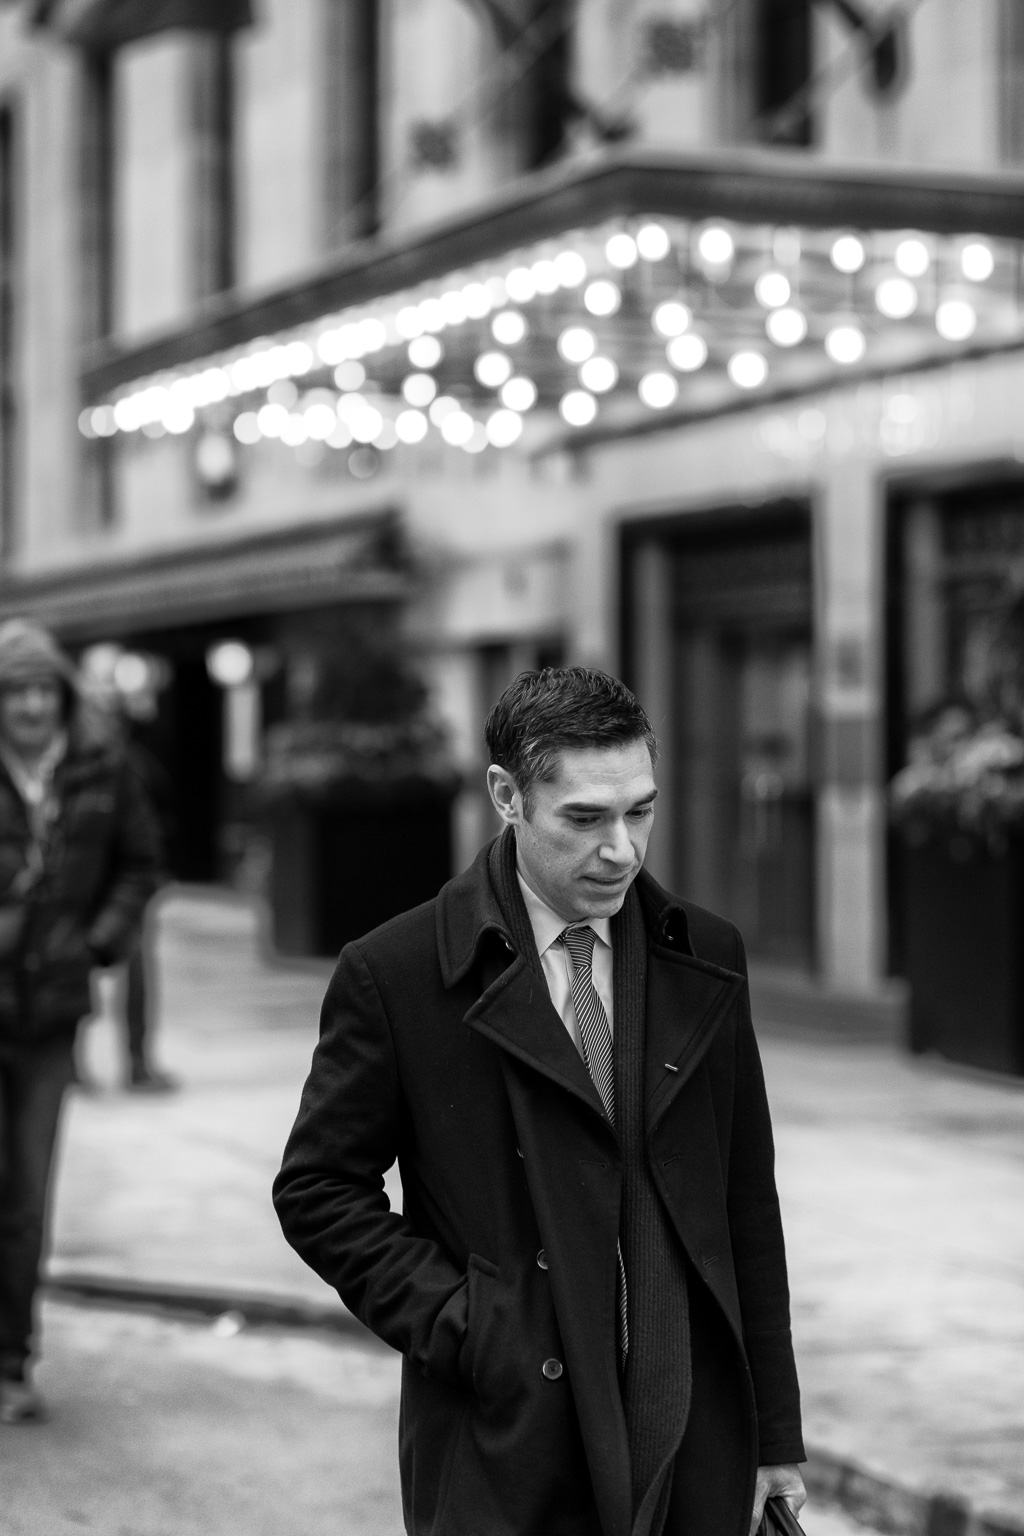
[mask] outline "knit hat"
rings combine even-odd
[[[46,629],[28,620],[13,618],[0,624],[0,688],[17,687],[41,680],[56,680],[77,691],[77,674],[71,661]]]

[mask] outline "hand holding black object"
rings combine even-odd
[[[757,1536],[805,1536],[803,1529],[787,1503],[780,1497],[769,1497],[765,1505],[764,1515]]]

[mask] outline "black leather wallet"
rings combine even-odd
[[[777,1497],[770,1497],[766,1502],[763,1518],[757,1536],[805,1536],[803,1529],[785,1501]]]

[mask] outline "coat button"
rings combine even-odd
[[[561,1362],[554,1358],[550,1358],[543,1363],[542,1370],[544,1377],[550,1380],[557,1380],[563,1375],[563,1366]]]
[[[547,1270],[549,1267],[545,1251],[543,1248],[536,1254],[536,1264],[543,1270]]]
[[[517,1152],[517,1156],[521,1159],[525,1158],[522,1152],[521,1147],[517,1146],[516,1150]]]

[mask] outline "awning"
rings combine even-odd
[[[251,0],[37,0],[30,15],[33,26],[49,28],[66,41],[96,50],[109,50],[165,30],[180,29],[227,33],[252,25]]]
[[[6,573],[0,585],[0,620],[15,616],[33,617],[72,641],[143,632],[245,616],[353,602],[395,602],[409,597],[413,583],[402,552],[396,517],[387,511],[344,520],[283,529],[132,557],[123,557],[25,577]]]
[[[947,176],[857,170],[770,154],[692,157],[614,154],[525,182],[480,208],[408,239],[360,247],[307,279],[247,301],[218,301],[183,328],[132,350],[98,353],[84,374],[83,433],[111,437],[191,432],[197,424],[229,422],[243,451],[278,452],[314,442],[413,448],[429,434],[470,453],[519,446],[532,451],[714,415],[748,401],[811,392],[832,382],[937,366],[954,359],[1023,345],[1024,180],[1017,176]]]

